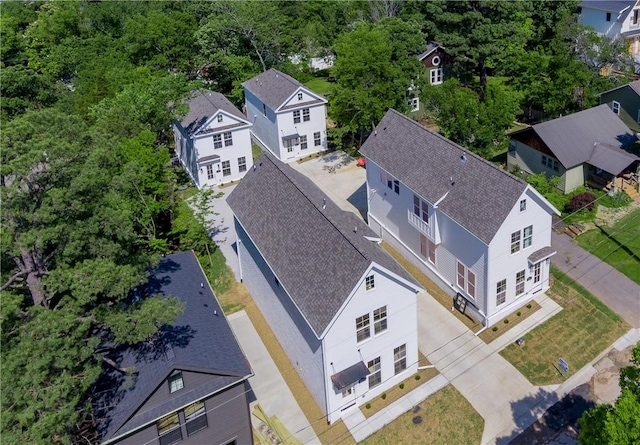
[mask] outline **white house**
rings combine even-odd
[[[368,223],[375,232],[417,264],[453,297],[456,307],[470,314],[488,326],[520,307],[548,288],[549,258],[555,253],[550,245],[552,213],[560,213],[528,184],[394,110],[390,109],[360,150],[367,160]]]
[[[241,112],[233,106],[229,100],[220,93],[209,91],[199,91],[194,93],[186,103],[189,107],[189,112],[183,120],[173,122],[176,155],[198,188],[226,183],[240,180],[253,164],[250,132],[251,124]]]
[[[291,77],[275,69],[269,70],[243,83],[244,89],[246,114],[253,125],[252,134],[262,145],[282,161],[289,162],[327,149],[326,114],[326,99],[321,95],[315,93]]]
[[[354,214],[342,211],[307,178],[268,154],[264,154],[226,200],[234,213],[241,276],[269,325],[329,422],[333,422],[352,410],[404,380],[417,370],[418,355],[416,294],[423,289],[377,244],[376,235]]]
[[[583,25],[593,27],[597,33],[613,38],[624,38],[628,45],[629,52],[634,59],[636,67],[636,72],[640,72],[640,1],[636,0],[585,0],[580,3],[579,8],[579,23]]]

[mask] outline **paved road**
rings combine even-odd
[[[558,253],[551,258],[552,264],[587,289],[594,295],[636,329],[640,327],[640,287],[624,275],[577,245],[568,235],[552,232],[551,243]]]

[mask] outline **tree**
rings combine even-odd
[[[415,32],[417,24],[390,17],[373,26],[362,22],[352,31],[341,35],[335,44],[336,58],[332,73],[337,81],[330,97],[330,116],[338,125],[338,135],[348,133],[354,134],[368,128],[372,129],[390,107],[402,112],[408,111],[407,99],[408,90],[412,85],[419,89],[424,83],[423,68],[415,56],[424,45],[423,37]]]
[[[632,350],[632,365],[621,369],[621,375],[620,384],[622,393],[613,405],[607,404],[601,404],[583,414],[579,421],[580,429],[578,440],[582,445],[624,445],[640,443],[640,344]]]

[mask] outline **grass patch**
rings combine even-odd
[[[453,305],[453,299],[444,291],[431,280],[416,266],[387,243],[383,241],[382,246],[389,254],[423,286],[432,297],[446,308],[450,310]],[[483,326],[480,322],[465,314],[463,314],[458,311],[453,311],[453,315],[465,324],[468,328],[474,332],[478,332]]]
[[[559,383],[592,360],[630,328],[625,322],[585,289],[552,266],[553,285],[546,294],[563,307],[562,311],[524,336],[525,342],[524,346],[510,345],[499,353],[511,363],[534,385],[543,385]],[[558,371],[557,364],[560,357],[564,358],[569,365],[569,375],[565,377]]]
[[[254,163],[263,153],[263,151],[256,143],[252,142],[252,156]]]
[[[595,229],[587,231],[577,237],[576,242],[583,248],[607,263],[628,277],[636,283],[640,285],[640,208],[626,216],[610,227],[599,226]]]
[[[389,389],[383,394],[371,400],[367,404],[371,408],[362,407],[360,408],[365,417],[369,418],[376,413],[381,410],[419,386],[427,382],[438,374],[437,368],[430,368],[428,369],[420,370],[416,373],[408,375],[406,379],[401,383]],[[420,352],[418,364],[420,367],[430,365],[429,361]],[[415,378],[416,375],[420,375],[420,379]],[[383,399],[382,395],[386,395]],[[403,387],[399,388],[401,384]]]
[[[415,407],[413,411],[409,411],[363,441],[360,445],[430,444],[478,445],[481,441],[484,425],[484,421],[471,405],[452,385],[448,385]],[[422,422],[416,423],[418,416]]]
[[[330,94],[333,87],[332,83],[328,82],[325,78],[315,77],[305,82],[304,81],[304,85],[316,93],[318,93],[326,96]]]
[[[495,325],[479,334],[478,337],[487,344],[491,343],[493,341],[516,326],[525,319],[527,318],[540,309],[540,305],[534,301],[532,301],[509,314],[502,320],[495,323]],[[503,320],[509,320],[509,322],[505,324]]]

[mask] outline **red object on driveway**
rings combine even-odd
[[[365,158],[361,158],[357,160],[357,166],[362,167],[366,167],[366,160]]]

